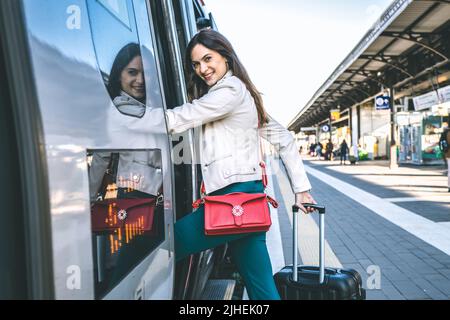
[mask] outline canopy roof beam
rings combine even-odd
[[[419,45],[443,59],[443,61],[447,60],[448,58],[445,54],[433,48],[429,45],[427,44],[423,41],[420,40],[423,39],[423,36],[418,36],[417,34],[409,32],[386,32],[386,31],[382,33],[382,36],[391,37],[397,39],[401,39],[407,41],[413,42]]]

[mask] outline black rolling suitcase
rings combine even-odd
[[[315,266],[298,266],[293,274],[293,266],[297,266],[297,243],[298,235],[297,226],[299,207],[295,205],[293,207],[293,230],[294,232],[293,265],[287,266],[274,275],[275,282],[280,295],[283,300],[364,300],[366,297],[365,289],[362,288],[362,279],[360,275],[356,270],[350,269],[324,268],[324,248],[325,244],[324,229],[325,207],[312,204],[304,204],[305,207],[312,207],[318,210],[320,215],[320,256],[319,267]]]

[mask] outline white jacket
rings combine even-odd
[[[269,116],[269,122],[258,130],[258,116],[256,106],[253,98],[243,82],[229,72],[211,88],[208,93],[199,99],[167,111],[166,116],[168,128],[171,134],[180,133],[195,127],[202,127],[201,145],[201,166],[206,192],[210,193],[236,182],[243,182],[261,179],[259,136],[267,140],[274,145],[279,145],[279,152],[290,179],[292,188],[295,193],[310,190],[311,186],[306,173],[294,139],[290,132]]]
[[[156,125],[162,129],[152,131],[140,129],[140,127],[147,127],[148,120],[144,119],[145,111],[149,111],[147,117],[151,115],[150,111],[146,110],[146,106],[133,98],[122,92],[120,96],[117,96],[109,107],[107,115],[107,129],[111,140],[112,150],[118,147],[132,150],[122,151],[119,154],[119,160],[117,170],[117,179],[116,183],[119,188],[130,188],[153,195],[157,195],[161,188],[163,183],[162,160],[162,146],[167,145],[167,136],[165,132],[165,125],[162,123]],[[95,193],[100,185],[102,177],[109,162],[110,152],[102,152],[98,160],[94,153],[94,158],[91,168],[92,175],[90,180],[93,185],[90,190]],[[98,171],[101,175],[99,182],[95,182],[94,176]],[[140,150],[143,147],[153,150]],[[161,115],[161,123],[165,117]],[[97,188],[94,187],[98,184]]]

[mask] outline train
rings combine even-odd
[[[183,65],[183,53],[191,37],[202,28],[217,28],[215,21],[202,0],[1,0],[0,5],[0,134],[1,211],[0,238],[0,299],[132,299],[141,300],[200,299],[211,276],[226,261],[226,245],[199,253],[179,262],[175,262],[174,243],[174,222],[192,211],[192,202],[200,197],[199,190],[201,182],[197,136],[193,130],[174,136],[168,135],[163,111],[149,122],[149,131],[135,130],[134,124],[144,120],[147,108],[164,111],[187,102]]]

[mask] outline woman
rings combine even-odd
[[[214,30],[201,30],[190,42],[186,51],[185,67],[188,85],[188,94],[190,102],[166,112],[168,128],[171,134],[179,133],[195,127],[202,126],[202,153],[201,166],[206,193],[210,195],[220,195],[236,192],[260,193],[264,190],[261,179],[259,148],[259,136],[279,145],[281,157],[287,169],[296,198],[296,204],[306,213],[313,211],[303,207],[300,203],[316,203],[309,193],[311,188],[294,140],[290,133],[265,112],[261,96],[251,81],[247,73],[227,39]],[[280,299],[274,283],[271,265],[266,245],[266,237],[265,232],[234,235],[208,236],[204,235],[204,211],[202,207],[175,223],[175,249],[177,260],[181,260],[191,254],[228,242],[232,257],[245,283],[250,299]]]
[[[146,93],[142,59],[139,45],[135,43],[130,43],[121,49],[114,60],[109,77],[107,88],[113,102],[120,112],[131,116],[142,117],[145,112]]]

